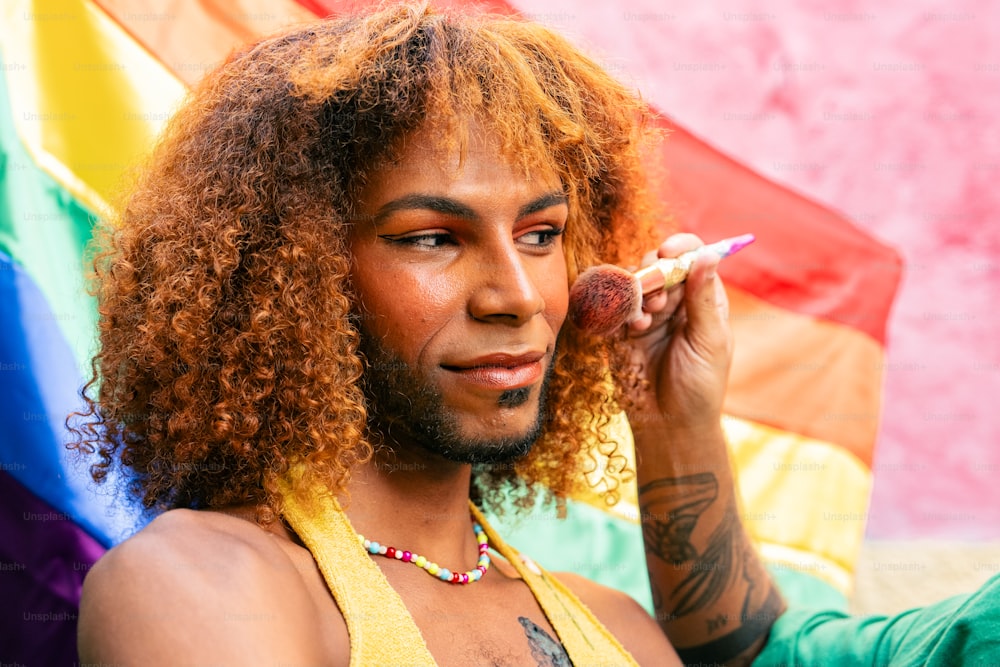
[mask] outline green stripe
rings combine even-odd
[[[818,609],[842,611],[848,611],[848,598],[831,584],[806,572],[801,572],[780,564],[767,563],[768,569],[785,599],[790,609]]]
[[[95,300],[87,296],[83,278],[83,251],[92,235],[94,214],[81,204],[33,161],[16,133],[6,78],[0,75],[0,249],[14,259],[37,284],[47,300],[52,313],[45,313],[40,304],[21,304],[24,319],[39,317],[53,318],[73,350],[81,374],[89,377],[89,359],[93,351],[96,320]],[[46,122],[27,118],[24,122]],[[7,70],[0,62],[0,73]]]
[[[638,524],[613,515],[585,503],[570,500],[567,504],[567,517],[560,521],[552,509],[536,507],[526,516],[519,519],[509,510],[501,517],[489,516],[488,519],[507,542],[548,570],[555,572],[573,572],[591,580],[627,593],[652,613],[653,607],[646,568],[642,532]]]

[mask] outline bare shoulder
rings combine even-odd
[[[312,602],[293,563],[267,532],[245,520],[214,513],[174,509],[154,519],[145,529],[108,552],[88,574],[84,583],[78,628],[81,661],[85,663],[172,665],[196,660],[200,663],[251,664],[286,658],[297,664],[319,664],[319,647],[310,637],[315,615],[311,613]]]
[[[665,634],[649,613],[630,596],[620,591],[597,583],[574,573],[560,572],[554,575],[577,596],[634,657],[640,665],[681,665],[680,661]]]

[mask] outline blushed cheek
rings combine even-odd
[[[559,332],[567,317],[569,296],[568,276],[563,264],[559,269],[555,271],[547,277],[545,282],[541,287],[546,306],[546,318],[550,323],[554,331]]]
[[[567,316],[567,307],[564,302],[558,309],[554,308],[549,308],[546,317],[553,331],[558,334],[566,322]]]
[[[363,318],[368,333],[377,336],[398,353],[404,356],[419,356],[424,347],[455,315],[456,310],[463,313],[461,304],[455,304],[453,281],[444,273],[435,272],[383,271],[377,274],[366,273],[359,281],[358,290],[359,296],[367,311]]]

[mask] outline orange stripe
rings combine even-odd
[[[872,338],[849,326],[794,313],[767,303],[730,284],[727,288],[730,304],[730,321],[735,337],[735,353],[725,406],[726,413],[842,446],[870,467],[879,421],[884,351]]]
[[[223,61],[232,50],[288,25],[315,19],[314,15],[293,0],[204,0],[178,3],[173,0],[145,0],[137,10],[137,4],[130,0],[93,0],[180,79],[190,86]]]

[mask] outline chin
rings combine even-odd
[[[431,443],[422,443],[424,448],[452,462],[467,464],[500,464],[511,463],[520,459],[529,453],[537,438],[533,433],[531,436],[475,440],[468,439],[458,443],[443,443],[439,441]]]
[[[491,420],[486,423],[479,422],[468,428],[462,428],[453,423],[451,428],[441,428],[441,424],[431,432],[418,435],[415,439],[421,447],[450,461],[470,464],[507,463],[515,461],[527,455],[541,434],[541,411],[536,409],[529,415],[520,415]]]

